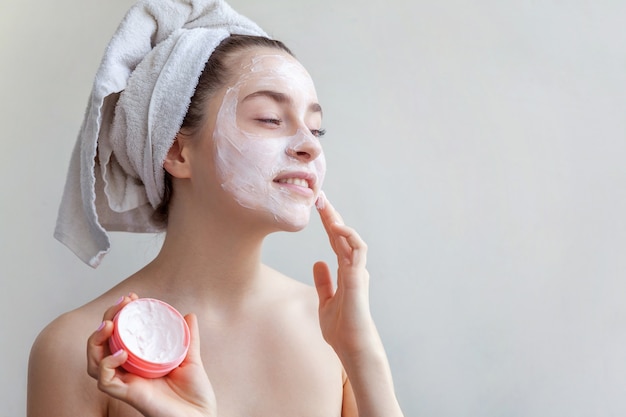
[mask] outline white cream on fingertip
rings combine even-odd
[[[317,209],[320,210],[324,209],[326,205],[326,197],[324,191],[320,190],[318,197],[315,204]]]

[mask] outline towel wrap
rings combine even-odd
[[[85,115],[72,155],[57,220],[54,236],[73,251],[80,259],[95,268],[110,249],[109,231],[158,232],[161,228],[151,221],[152,214],[163,198],[164,186],[163,162],[183,121],[200,76],[209,57],[221,41],[232,34],[267,36],[254,22],[239,14],[222,0],[141,0],[131,7],[109,43],[96,74]]]

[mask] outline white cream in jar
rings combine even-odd
[[[114,319],[115,326],[113,335],[109,340],[111,351],[115,352],[123,348],[128,354],[128,360],[121,366],[128,371],[149,378],[153,378],[165,375],[178,366],[184,359],[188,351],[190,339],[189,329],[182,315],[170,305],[162,301],[148,298],[142,298],[132,301],[121,309]]]

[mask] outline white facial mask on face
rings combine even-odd
[[[222,187],[233,196],[238,203],[246,208],[269,211],[277,220],[304,226],[308,222],[311,209],[321,188],[325,173],[325,160],[317,138],[306,128],[303,120],[299,120],[299,126],[293,135],[275,137],[268,130],[266,134],[245,131],[237,124],[237,113],[240,92],[245,88],[252,87],[252,92],[264,90],[275,91],[279,88],[304,108],[316,99],[311,79],[302,66],[296,61],[280,55],[266,55],[253,58],[252,63],[244,67],[246,71],[233,86],[227,90],[218,113],[213,137],[216,142],[216,164]],[[316,149],[308,161],[293,155],[300,149]],[[308,191],[302,179],[304,175],[313,189]],[[305,187],[296,192],[297,183]],[[280,184],[277,180],[295,184]]]

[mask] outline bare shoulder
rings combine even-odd
[[[271,316],[273,322],[280,325],[284,329],[288,329],[291,337],[299,338],[303,343],[305,351],[315,350],[334,357],[333,352],[324,340],[320,329],[318,308],[319,301],[316,289],[312,286],[284,275],[278,271],[270,270],[274,277],[274,281],[278,283],[271,294],[271,299],[265,302],[262,308]]]
[[[278,392],[289,392],[289,397],[298,401],[298,406],[305,410],[318,410],[320,415],[337,415],[342,406],[345,377],[341,363],[331,346],[325,341],[321,331],[318,311],[319,301],[316,289],[312,286],[275,272],[275,280],[278,284],[270,300],[264,304],[262,315],[267,319],[259,324],[266,330],[267,340],[261,340],[257,345],[265,348],[266,356],[261,358],[267,363],[271,363],[274,371],[280,368],[280,372],[274,372],[274,382],[278,385],[271,388]],[[290,379],[281,385],[275,375],[287,375]]]
[[[55,319],[40,332],[31,349],[28,370],[28,416],[32,417],[53,415],[58,416],[100,416],[105,415],[106,400],[97,388],[96,382],[87,375],[86,347],[87,339],[96,329],[101,321],[94,306],[88,305],[64,314]]]
[[[312,316],[317,319],[318,297],[314,287],[292,278],[285,275],[280,272],[266,266],[268,273],[272,275],[275,283],[276,281],[278,287],[274,294],[282,299],[281,305],[288,308],[293,308],[300,309],[302,313]]]

